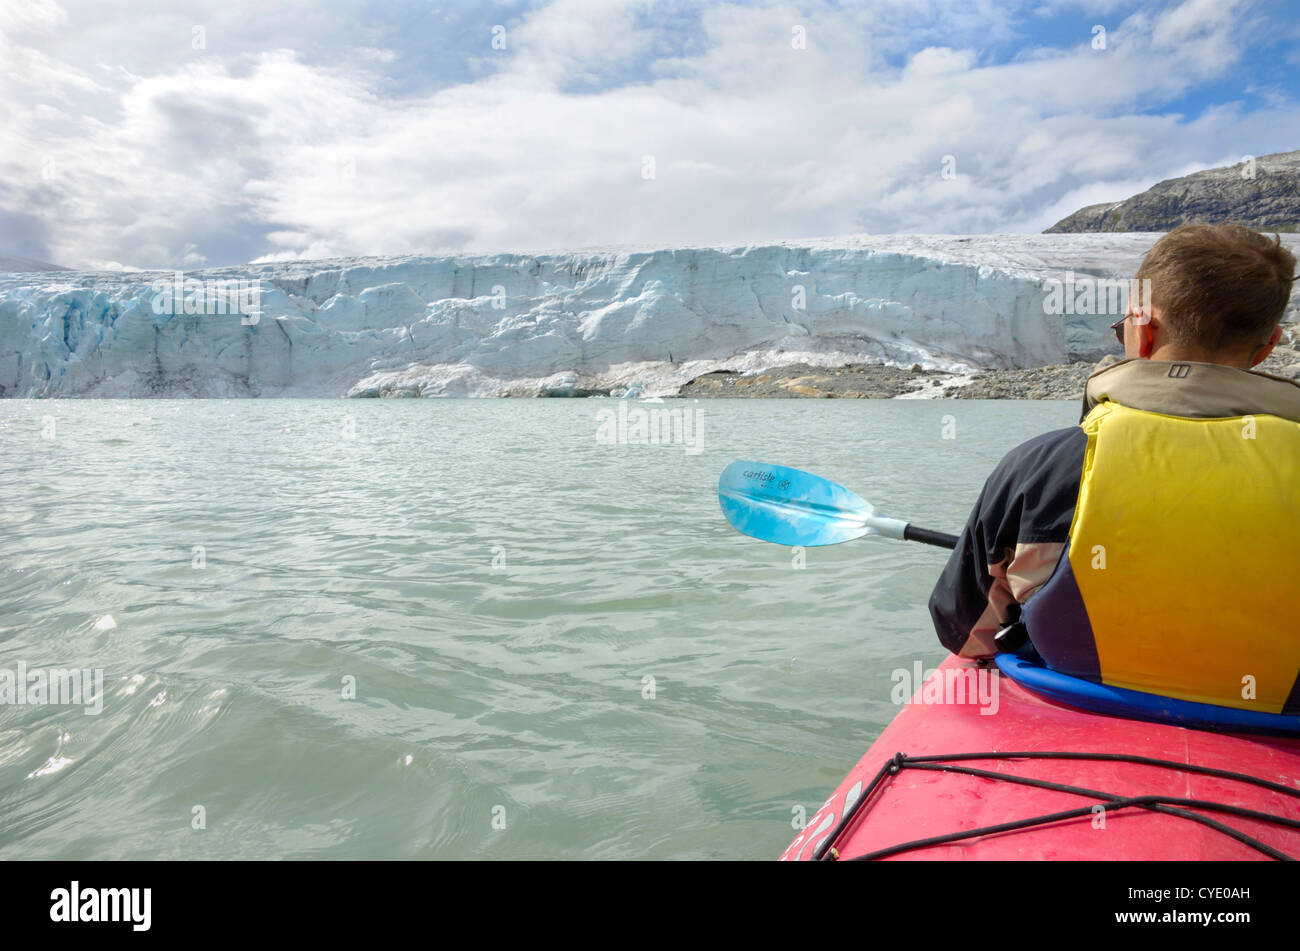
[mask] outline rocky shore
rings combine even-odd
[[[1085,362],[1018,369],[982,370],[966,375],[923,369],[915,365],[909,369],[862,364],[830,368],[796,364],[749,375],[716,371],[700,376],[683,386],[677,395],[684,398],[836,398],[867,399],[916,398],[1072,400],[1081,398],[1087,378],[1096,370],[1118,361],[1120,357],[1110,354],[1097,363]],[[1293,328],[1258,370],[1300,381],[1300,334]]]
[[[719,372],[705,374],[682,387],[677,396],[684,398],[839,398],[843,399],[946,398],[971,399],[1075,399],[1082,395],[1085,380],[1100,364],[1077,363],[1025,369],[984,370],[968,376],[913,367],[909,369],[861,364],[827,368],[799,365],[777,368],[753,375]]]
[[[749,375],[726,371],[712,372],[696,378],[683,386],[677,395],[686,398],[847,398],[888,399],[906,395],[929,383],[950,378],[952,374],[921,369],[917,364],[910,369],[868,364],[854,364],[838,367],[816,367],[806,364],[793,364]]]
[[[1097,363],[1079,363],[1010,370],[985,370],[955,385],[946,385],[942,393],[943,398],[960,399],[1004,399],[1071,400],[1081,398],[1088,377],[1098,369],[1118,361],[1118,357],[1108,357]]]
[[[1095,371],[1120,360],[1119,356],[1107,356],[1097,363],[1079,363],[1025,369],[980,371],[963,384],[945,387],[942,397],[964,399],[1081,399],[1087,378]],[[1293,331],[1256,370],[1300,381],[1300,342]]]

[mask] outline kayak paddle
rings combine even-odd
[[[821,546],[837,544],[867,535],[878,535],[901,540],[916,541],[949,549],[956,548],[957,536],[918,527],[899,519],[875,515],[873,506],[846,488],[821,477],[793,468],[751,461],[736,461],[727,466],[719,478],[718,490],[720,507],[730,524],[746,535],[785,546]]]

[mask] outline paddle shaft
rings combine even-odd
[[[915,526],[909,523],[904,530],[903,536],[904,540],[915,541],[951,550],[956,548],[958,540],[956,535],[936,531]]]

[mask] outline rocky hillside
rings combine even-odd
[[[1047,229],[1045,233],[1098,232],[1163,232],[1193,221],[1216,223],[1232,221],[1262,230],[1281,232],[1300,232],[1300,150],[1257,157],[1253,171],[1243,164],[1205,170],[1184,177],[1163,181],[1142,193],[1119,202],[1098,204],[1085,207]]]

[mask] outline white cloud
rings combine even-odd
[[[1085,31],[1068,50],[1036,50],[1011,63],[980,65],[979,38],[1006,35],[1009,21],[997,4],[933,3],[930,11],[949,27],[900,60],[907,8],[719,4],[703,10],[697,38],[644,3],[560,0],[516,16],[491,12],[471,32],[479,78],[412,93],[393,93],[388,70],[404,61],[375,31],[348,30],[334,57],[270,47],[254,36],[287,43],[335,29],[315,7],[266,12],[244,9],[244,20],[209,19],[206,50],[190,49],[190,16],[177,12],[150,33],[128,37],[134,52],[113,62],[103,23],[84,5],[61,21],[50,9],[20,26],[0,27],[0,101],[17,105],[1,115],[0,192],[0,222],[37,219],[49,258],[68,265],[114,260],[142,266],[444,250],[512,250],[619,244],[681,245],[868,231],[952,232],[1042,229],[1084,203],[1121,199],[1161,179],[1222,156],[1269,152],[1279,129],[1299,126],[1296,106],[1278,102],[1263,111],[1213,110],[1193,122],[1138,113],[1227,68],[1243,50],[1233,2],[1190,0],[1163,14],[1136,14],[1109,30],[1108,50],[1092,51]],[[508,49],[491,51],[489,28],[504,20]],[[955,156],[957,179],[940,176],[943,156]],[[807,49],[791,46],[793,26],[806,29]],[[646,155],[654,157],[655,179],[641,177]]]
[[[42,33],[47,34],[66,23],[68,18],[65,9],[53,0],[23,0],[23,2],[7,3],[0,6],[0,33]]]
[[[521,24],[506,31],[507,49],[515,51],[514,68],[519,78],[548,86],[596,80],[608,70],[615,69],[646,52],[655,37],[653,29],[637,28],[637,13],[647,5],[637,0],[555,0],[547,6],[525,18]]]
[[[974,52],[967,50],[955,50],[945,47],[928,47],[913,55],[904,72],[905,79],[965,72],[973,66],[975,59]]]

